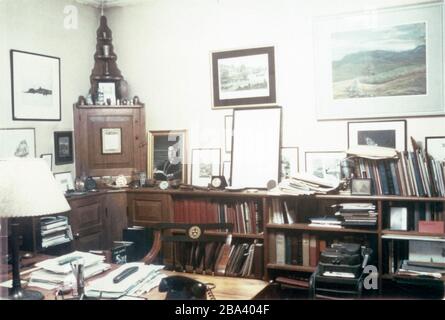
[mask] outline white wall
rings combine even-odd
[[[72,104],[76,102],[79,95],[86,95],[89,89],[89,76],[94,63],[93,55],[95,51],[96,37],[95,32],[99,23],[99,13],[97,9],[91,7],[80,5],[70,0],[0,0],[0,124],[0,128],[35,128],[36,138],[36,153],[37,157],[44,153],[52,153],[54,162],[54,152],[53,131],[73,130],[73,117]],[[62,121],[12,121],[10,70],[10,60],[9,53],[10,49],[20,50],[54,56],[61,58],[61,81]],[[73,4],[78,8],[78,29],[64,29],[64,7]],[[53,172],[75,171],[73,165],[53,166]]]
[[[312,19],[316,16],[358,11],[415,3],[420,1],[396,0],[317,0],[313,1],[271,0],[147,0],[146,3],[122,8],[111,8],[106,11],[110,26],[113,31],[115,50],[119,58],[118,65],[129,84],[131,95],[138,95],[147,107],[147,130],[189,129],[189,148],[224,147],[224,115],[229,114],[231,110],[212,110],[210,52],[226,49],[270,45],[275,46],[278,105],[283,106],[283,146],[300,146],[300,170],[304,170],[304,150],[345,150],[347,142],[346,121],[317,122],[315,112],[315,97],[317,93],[314,89]],[[408,119],[408,137],[412,135],[418,140],[423,141],[425,136],[445,135],[444,117]]]

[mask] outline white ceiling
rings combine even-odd
[[[75,0],[79,3],[92,6],[99,8],[101,7],[102,3],[103,3],[104,8],[115,7],[122,7],[139,3],[147,2],[153,0]]]

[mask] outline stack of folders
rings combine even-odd
[[[68,218],[65,216],[53,216],[49,217],[44,217],[40,219],[41,232],[42,242],[42,248],[47,248],[58,245],[64,243],[72,241],[73,237],[72,234],[71,227],[68,223]]]
[[[342,220],[334,216],[323,216],[321,217],[312,217],[308,219],[312,222],[308,225],[311,227],[317,227],[336,228],[342,228]]]
[[[399,275],[417,277],[425,277],[430,278],[441,279],[445,274],[445,264],[441,263],[417,262],[418,261],[403,260],[396,274]]]
[[[161,279],[165,277],[165,275],[158,272],[165,267],[161,265],[148,265],[138,262],[131,262],[123,265],[119,268],[111,272],[104,277],[98,279],[93,281],[86,287],[85,294],[89,297],[97,297],[109,299],[114,299],[131,296],[137,297],[159,285]]]
[[[37,287],[49,290],[62,287],[67,288],[72,287],[75,280],[70,263],[81,259],[85,267],[84,270],[84,278],[87,279],[95,275],[102,273],[110,268],[109,264],[104,263],[105,256],[77,251],[72,252],[72,253],[55,258],[43,261],[36,264],[40,269],[31,273],[29,284],[29,286]]]
[[[337,217],[341,217],[343,221],[342,224],[344,226],[375,226],[377,222],[377,214],[375,205],[371,203],[344,203],[340,204],[333,205],[334,208],[337,208],[337,212],[335,214]]]

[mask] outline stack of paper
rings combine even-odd
[[[36,266],[42,269],[33,272],[30,277],[29,286],[32,286],[50,290],[62,286],[66,287],[72,285],[75,281],[75,279],[71,267],[71,262],[82,258],[85,267],[84,272],[84,278],[87,279],[109,269],[110,265],[103,262],[106,258],[103,256],[84,252],[76,251],[69,254],[37,263]]]
[[[283,179],[276,188],[269,191],[268,194],[285,194],[302,195],[321,194],[325,194],[331,191],[336,190],[339,186],[339,181],[335,181],[327,179],[322,179],[318,177],[308,174],[303,174],[299,173],[294,176],[288,179]]]
[[[158,272],[165,267],[164,266],[158,265],[148,265],[138,262],[123,264],[121,267],[111,272],[104,277],[93,281],[86,287],[85,294],[89,297],[97,297],[115,299],[123,296],[130,295],[135,292],[140,291],[144,286],[153,287],[158,285],[160,280],[163,276]],[[118,282],[116,282],[116,277],[129,269],[129,268],[137,267],[137,271],[132,273]]]

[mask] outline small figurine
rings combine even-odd
[[[84,96],[79,96],[78,101],[78,105],[86,105],[87,103],[87,102]]]
[[[140,104],[139,97],[138,96],[134,96],[133,100],[133,104],[136,105]]]

